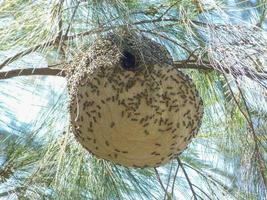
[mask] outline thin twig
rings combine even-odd
[[[184,46],[180,44],[176,41],[162,34],[148,30],[140,30],[141,32],[145,32],[150,34],[155,35],[169,41],[178,46],[187,52],[189,55],[192,54],[192,51],[188,49]],[[194,55],[190,55],[196,59],[197,57]]]
[[[202,200],[204,200],[200,195],[196,194],[196,196],[200,198]]]
[[[133,23],[132,25],[139,25],[152,23],[153,24],[159,22],[175,22],[182,21],[177,18],[166,18],[164,19],[156,18],[154,19],[150,19],[138,21]]]
[[[208,199],[212,200],[206,192],[204,192],[201,188],[194,184],[192,184],[192,185],[204,194]]]
[[[222,73],[231,73],[236,75],[234,76],[242,76],[244,75],[249,78],[253,80],[255,80],[255,78],[259,80],[267,80],[267,73],[261,72],[263,73],[260,73],[248,68],[244,69],[244,72],[238,71],[234,69],[229,69],[225,67],[214,67],[216,66],[209,63],[206,63],[200,64],[195,61],[193,63],[190,59],[190,57],[192,57],[196,60],[197,60],[197,56],[193,53],[197,50],[196,48],[193,52],[182,45],[180,44],[176,41],[162,34],[147,30],[141,30],[142,32],[146,32],[158,36],[171,42],[185,50],[189,55],[188,59],[184,61],[175,62],[176,67],[181,68],[187,68],[200,69],[204,69],[208,70],[208,69],[212,70],[213,69],[218,71]],[[258,81],[262,86],[266,88],[264,85],[263,85]]]
[[[175,183],[177,175],[178,175],[179,167],[180,166],[178,162],[177,168],[175,172],[174,178],[173,179],[172,190],[171,194],[173,197],[174,193]]]
[[[219,180],[217,180],[208,174],[208,175],[203,174],[206,173],[201,171],[200,171],[192,166],[185,163],[183,163],[185,166],[195,171],[196,172],[208,181],[210,181],[215,185],[217,186],[218,184],[221,188],[225,189],[226,187],[226,186],[219,182],[217,181]]]
[[[267,8],[265,8],[262,12],[262,13],[259,18],[259,22],[255,25],[258,27],[262,29],[262,27],[265,21],[267,13]]]
[[[187,173],[183,165],[183,164],[179,158],[178,156],[177,159],[177,160],[182,169],[183,172],[185,176],[190,188],[192,193],[195,200],[197,200],[197,195],[194,190],[193,186]]]
[[[228,81],[226,76],[224,75],[225,80],[227,84],[231,94],[238,108],[246,120],[251,130],[250,132],[249,130],[249,134],[251,131],[255,146],[254,153],[256,153],[256,160],[258,160],[259,168],[259,170],[261,174],[265,188],[267,188],[267,180],[265,174],[266,167],[263,161],[262,155],[259,148],[258,142],[260,143],[256,134],[254,126],[252,120],[248,105],[247,104],[246,100],[240,87],[236,80],[235,81],[236,84],[242,100],[244,104],[246,110],[246,114],[240,106]]]
[[[63,28],[62,13],[62,8],[64,1],[65,0],[59,0],[61,1],[57,4],[59,4],[58,13],[57,12],[58,16],[58,38],[60,39],[62,36],[63,29],[62,26]]]
[[[159,16],[159,19],[162,19],[164,16],[165,15],[178,3],[181,1],[179,0],[175,2],[166,9],[162,14],[162,15]]]
[[[171,169],[170,169],[168,178],[167,185],[165,191],[168,191],[168,188],[170,183],[172,171],[173,165],[173,160],[171,164]],[[167,192],[165,192],[164,199],[165,200],[169,195]]]
[[[66,38],[69,32],[71,25],[72,22],[75,16],[77,10],[79,6],[79,4],[82,2],[78,2],[75,8],[74,9],[74,10],[71,17],[70,23],[68,25],[67,29],[63,38]]]
[[[160,178],[160,176],[156,168],[156,166],[154,169],[158,180],[161,186],[165,193],[164,197],[166,194],[168,194],[168,193],[163,184]]]
[[[0,66],[0,70],[7,65],[12,62],[22,57],[39,49],[45,46],[50,46],[55,43],[56,40],[54,39],[52,40],[51,40],[47,42],[40,44],[39,44],[35,46],[22,51],[9,58],[8,58],[1,63]]]
[[[101,32],[106,32],[110,30],[118,28],[128,26],[124,24],[123,25],[111,26],[101,26],[97,28],[87,31],[70,36],[69,36],[65,39],[73,39],[77,37],[84,36]],[[149,23],[164,22],[168,22],[175,21],[175,22],[179,21],[178,19],[174,18],[161,19],[161,20],[157,18],[158,19],[141,20],[142,21],[133,22],[132,24],[128,24],[132,26],[137,25],[145,24]]]
[[[215,67],[213,64],[207,63],[199,63],[196,61],[184,62],[186,61],[175,61],[174,64],[177,68],[194,69],[213,70],[215,70],[221,73],[226,74],[233,74],[235,77],[240,76],[245,76],[255,81],[256,81],[255,78],[261,80],[267,80],[267,73],[260,73],[250,69],[246,69],[245,72],[234,71],[234,72],[235,73],[227,68],[220,67],[220,68]]]
[[[55,44],[59,44],[61,42],[68,40],[72,40],[78,37],[81,37],[89,35],[94,34],[101,32],[105,32],[113,29],[123,27],[127,25],[108,26],[103,26],[102,24],[102,26],[83,32],[75,34],[70,36],[66,36],[62,38],[58,38],[58,36],[57,36],[53,39],[44,43],[36,45],[35,46],[22,51],[11,57],[6,59],[5,61],[0,64],[0,70],[5,66],[18,59],[41,48],[50,46]],[[174,21],[176,22],[180,20],[176,18],[158,19],[157,17],[156,19],[152,19],[139,21],[133,23],[130,25],[139,25],[149,23],[163,22]]]
[[[9,191],[3,192],[0,193],[0,196],[1,200],[3,196],[4,199],[13,194],[15,194],[21,190],[20,188],[16,188],[14,189]]]
[[[62,9],[64,1],[65,0],[59,0],[61,1],[57,4],[59,4],[58,7],[59,5],[57,16],[58,14],[58,34],[55,44],[58,45],[58,50],[62,52],[64,59],[66,54],[66,52],[65,54],[64,45],[65,45],[64,42],[63,37],[64,39],[63,32],[63,22],[62,15],[63,9]]]
[[[190,20],[191,23],[192,21],[192,25],[196,25],[207,28],[213,27],[217,29],[232,27],[239,28],[239,29],[243,28],[247,29],[247,27],[243,25],[226,24],[222,24],[216,23],[211,24],[204,22],[194,20]],[[256,26],[252,27],[255,29],[253,30],[262,30],[262,29]]]

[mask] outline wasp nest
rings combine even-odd
[[[122,165],[134,167],[155,167],[167,162],[183,151],[191,140],[196,134],[200,125],[203,113],[203,107],[201,99],[190,78],[173,67],[171,57],[166,49],[159,44],[145,37],[128,33],[121,34],[113,34],[97,40],[88,50],[76,58],[69,67],[68,80],[68,88],[70,96],[70,112],[72,129],[78,141],[91,153],[99,157]]]

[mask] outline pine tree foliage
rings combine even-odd
[[[267,0],[244,1],[202,0],[156,0],[150,1],[130,0],[4,0],[0,2],[0,80],[0,115],[9,120],[8,129],[4,130],[4,120],[0,118],[0,197],[27,199],[171,199],[267,199],[267,170],[266,166],[267,150],[267,39],[266,28]],[[75,56],[87,49],[96,37],[111,33],[121,28],[131,29],[156,41],[168,48],[173,58],[176,68],[186,73],[192,78],[204,101],[205,113],[201,128],[193,142],[181,155],[168,164],[158,168],[134,169],[118,166],[90,155],[77,143],[69,129],[67,104],[68,98],[64,80],[66,63],[70,63]],[[16,90],[23,90],[46,99],[44,106],[39,113],[37,118],[29,125],[16,122],[15,115],[8,103],[4,102],[4,98],[19,100]],[[52,79],[61,89],[52,89],[45,84]],[[33,63],[36,55],[42,58],[43,62]],[[7,89],[12,82],[16,89]]]

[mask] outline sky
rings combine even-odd
[[[56,94],[61,93],[65,88],[66,83],[64,79],[60,77],[56,77],[52,76],[48,77],[37,76],[33,76],[29,77],[17,77],[6,80],[0,80],[0,106],[6,109],[0,109],[0,114],[1,116],[0,123],[7,125],[1,125],[0,129],[4,127],[8,129],[8,124],[12,124],[15,118],[17,125],[22,124],[26,125],[32,123],[37,117],[43,107],[49,107],[49,103],[50,104],[56,101],[58,97]],[[17,69],[23,67],[46,67],[47,63],[45,59],[41,54],[35,53],[31,53],[20,60],[15,62],[1,70],[0,71],[5,71],[11,69]],[[5,59],[18,51],[18,48],[17,50],[2,52],[0,50],[0,63]],[[37,91],[35,86],[36,86],[40,89]],[[27,86],[25,89],[25,85]]]

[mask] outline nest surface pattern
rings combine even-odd
[[[183,151],[198,131],[203,113],[203,104],[191,79],[187,76],[172,66],[172,59],[168,51],[161,45],[145,37],[127,33],[123,35],[112,34],[104,38],[99,38],[87,51],[75,58],[69,67],[68,77],[68,87],[70,98],[69,106],[71,118],[71,124],[74,134],[83,147],[96,156],[125,166],[136,167],[153,167],[165,164]],[[126,55],[134,55],[134,64],[138,70],[129,70],[124,68]]]

